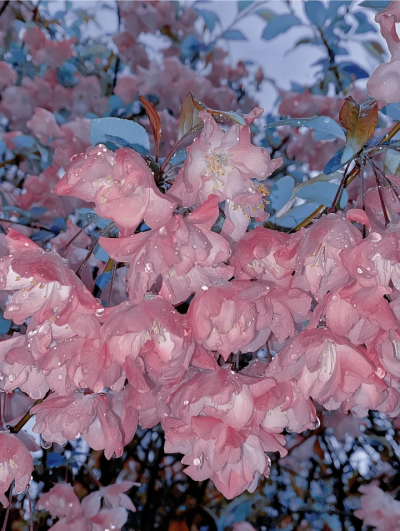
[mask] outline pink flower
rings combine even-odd
[[[89,148],[86,153],[74,156],[67,172],[56,186],[55,190],[58,195],[71,195],[95,203],[95,211],[100,216],[114,221],[120,229],[122,236],[130,236],[143,219],[152,228],[162,227],[168,220],[172,214],[175,203],[164,195],[160,193],[155,184],[153,175],[146,163],[138,153],[128,148],[118,149],[115,154],[101,144],[97,146]]]
[[[62,136],[62,131],[58,125],[55,118],[54,114],[47,110],[39,107],[34,108],[34,114],[32,118],[27,122],[27,127],[33,131],[45,145],[48,137],[57,138]]]
[[[136,78],[131,76],[125,76],[119,75],[117,79],[116,85],[114,90],[114,94],[120,97],[124,105],[127,105],[133,102],[137,94]]]
[[[100,336],[100,325],[98,316],[75,313],[70,319],[66,327],[58,327],[50,322],[46,322],[39,328],[28,332],[30,347],[38,362],[39,368],[45,372],[47,381],[51,389],[60,394],[69,394],[75,390],[87,388],[94,392],[101,392],[103,388],[122,389],[125,377],[119,364],[115,359],[108,346]]]
[[[118,531],[124,526],[128,517],[127,509],[134,512],[136,509],[132,502],[125,492],[134,486],[140,486],[140,484],[127,481],[105,487],[102,487],[97,491],[90,494],[83,499],[81,506],[85,517],[91,525],[92,531],[105,531],[105,529],[114,529]],[[106,508],[101,509],[101,501],[104,498]]]
[[[124,31],[113,36],[113,40],[118,48],[119,54],[123,61],[130,66],[133,71],[136,70],[138,65],[142,66],[146,68],[149,64],[149,60],[144,46],[136,42],[135,38],[128,31]]]
[[[4,432],[0,432],[0,501],[5,507],[9,504],[8,500],[4,494],[8,489],[13,481],[15,481],[15,489],[18,494],[25,490],[29,483],[33,469],[33,461],[29,452],[23,443],[14,435]]]
[[[90,112],[94,113],[101,116],[109,109],[109,104],[107,98],[103,96],[103,93],[99,79],[94,75],[92,75],[85,77],[78,73],[73,76],[80,81],[72,90],[73,103],[72,108],[74,115],[84,117]]]
[[[343,146],[343,141],[339,139],[332,141],[316,141],[313,136],[313,132],[310,130],[303,134],[298,131],[293,131],[293,137],[287,149],[287,156],[292,159],[303,162],[308,164],[309,170],[313,171],[322,170],[327,162],[333,157],[339,148]]]
[[[235,277],[240,280],[257,279],[264,281],[273,282],[280,286],[288,286],[292,276],[295,264],[295,249],[292,251],[293,242],[299,239],[299,235],[290,236],[282,232],[261,227],[257,228],[245,234],[236,245],[230,264],[235,267]]]
[[[20,335],[16,335],[8,340],[0,342],[0,390],[10,393],[17,388],[26,393],[34,399],[43,398],[48,390],[49,387],[44,375],[35,362],[35,359],[30,352],[26,342],[26,336]]]
[[[396,329],[398,324],[394,314],[387,301],[383,298],[378,299],[375,304],[364,305],[352,302],[351,293],[349,294],[345,286],[341,291],[328,293],[314,310],[308,328],[317,328],[321,321],[325,320],[327,327],[335,333],[346,337],[355,345],[366,345],[368,350],[375,348],[377,342],[382,341],[381,337],[387,330]],[[357,289],[361,289],[360,287],[353,284],[354,290],[351,291],[357,294]]]
[[[301,118],[307,118],[319,115],[329,116],[333,118],[337,118],[342,102],[339,98],[334,97],[311,94],[308,88],[306,88],[303,93],[294,92],[280,91],[280,96],[281,102],[278,111],[280,115]]]
[[[268,362],[260,360],[255,360],[239,373],[252,379],[249,383],[256,411],[256,418],[267,431],[273,433],[279,433],[285,430],[299,433],[306,430],[315,428],[316,422],[316,412],[312,401],[298,390],[295,381],[290,381],[278,382],[272,377],[266,375],[268,371]]]
[[[210,230],[219,216],[218,199],[215,195],[211,195],[206,202],[186,217],[175,215],[161,228],[148,231],[130,237],[114,239],[101,238],[100,242],[102,246],[113,258],[123,262],[131,262],[127,277],[127,289],[131,301],[139,303],[161,275],[162,283],[159,293],[168,301],[175,304],[184,301],[194,292],[207,289],[209,286],[226,282],[233,275],[233,268],[224,264],[229,260],[230,250],[229,243],[220,235]]]
[[[328,409],[336,409],[351,399],[363,384],[374,384],[374,374],[375,368],[361,348],[357,348],[343,338],[324,329],[308,330],[302,332],[274,358],[268,369],[267,374],[280,382],[291,380],[295,380],[298,391],[305,397],[311,397]]]
[[[44,509],[50,513],[53,517],[62,518],[66,517],[65,519],[65,523],[69,523],[83,514],[79,500],[74,491],[73,487],[69,484],[61,482],[52,487],[49,492],[42,494],[37,504],[38,509]]]
[[[147,390],[148,386],[143,377],[144,369],[146,369],[151,379],[158,385],[170,385],[179,381],[188,367],[194,350],[194,345],[191,338],[191,331],[186,318],[180,314],[167,302],[161,297],[155,297],[150,300],[146,300],[136,306],[131,303],[126,302],[113,309],[110,316],[102,327],[101,333],[109,348],[124,369],[131,384],[141,391]]]
[[[259,282],[243,281],[236,281],[217,286],[196,295],[189,307],[188,318],[192,326],[194,340],[207,349],[217,351],[226,360],[232,352],[252,352],[262,347],[267,340],[271,331],[276,334],[279,342],[294,335],[295,323],[304,321],[310,308],[311,300],[309,296],[299,290],[270,289],[270,287]]]
[[[299,244],[296,260],[296,274],[291,285],[312,293],[317,300],[328,292],[342,287],[348,280],[349,274],[342,262],[341,253],[342,249],[352,248],[363,239],[359,230],[354,227],[352,223],[347,220],[340,214],[329,214],[318,220],[304,233],[304,237]]]
[[[60,168],[65,169],[70,165],[70,158],[87,149],[91,144],[89,131],[90,119],[77,117],[76,119],[61,126],[62,136],[52,141],[51,146],[54,150],[53,164],[52,167],[57,170]]]
[[[130,442],[134,435],[137,427],[137,413],[132,404],[132,390],[128,385],[123,392],[109,391],[105,394],[85,394],[79,390],[69,397],[51,396],[33,408],[31,412],[36,415],[33,431],[41,434],[45,441],[65,445],[68,440],[74,440],[81,435],[94,450],[103,450],[107,459],[111,458],[115,452],[117,458],[122,455],[123,447]]]
[[[39,218],[42,223],[51,223],[55,217],[62,217],[66,215],[66,212],[63,204],[60,198],[55,195],[52,191],[54,189],[55,183],[53,179],[53,170],[49,167],[39,176],[28,175],[24,182],[24,187],[25,193],[19,196],[17,202],[17,206],[25,210],[29,210],[33,207],[43,207],[47,210],[42,214],[40,214]]]
[[[262,192],[257,190],[251,179],[263,180],[282,164],[282,159],[271,160],[269,153],[265,148],[257,147],[251,143],[249,125],[262,113],[262,109],[256,108],[246,116],[246,128],[234,123],[226,132],[221,129],[210,114],[206,112],[198,113],[204,122],[204,127],[200,135],[188,149],[188,156],[183,167],[179,172],[171,189],[168,194],[185,206],[203,203],[211,193],[217,195],[221,201],[226,201],[225,210],[227,221],[222,234],[237,242],[246,230],[251,216],[262,222],[266,218],[262,202]]]
[[[384,10],[375,15],[375,20],[380,26],[381,34],[387,43],[391,57],[390,62],[379,65],[372,74],[367,83],[368,94],[375,99],[378,100],[379,106],[382,107],[389,103],[396,103],[400,101],[399,81],[400,77],[400,40],[397,33],[396,25],[400,20],[400,6],[396,1],[392,1]]]
[[[81,313],[93,313],[97,310],[104,311],[102,307],[70,269],[66,265],[61,257],[54,251],[47,252],[28,239],[10,228],[7,238],[10,254],[0,260],[0,288],[15,291],[6,309],[5,316],[14,320],[17,324],[21,324],[29,317],[35,315],[39,323],[47,319],[54,319],[59,326],[65,324],[73,313],[77,311]]]
[[[232,531],[256,531],[255,529],[250,523],[246,522],[238,522],[233,525]]]
[[[168,3],[161,3],[157,1],[150,1],[139,3],[135,3],[128,1],[120,1],[120,7],[121,15],[125,20],[125,26],[134,37],[138,37],[141,32],[150,33],[155,33],[157,29],[165,25],[169,25],[173,26],[176,21],[175,16],[175,7]]]
[[[398,240],[394,234],[388,234],[384,236],[377,232],[372,232],[361,242],[359,242],[354,248],[343,249],[340,255],[343,264],[346,268],[352,278],[352,282],[342,288],[341,292],[341,297],[348,297],[350,301],[357,309],[364,310],[374,309],[375,306],[383,302],[383,296],[391,293],[392,290],[389,285],[391,279],[398,284]]]
[[[376,482],[366,485],[361,485],[358,490],[362,493],[360,500],[362,507],[354,512],[355,516],[363,520],[363,524],[367,526],[373,526],[379,531],[390,531],[397,528],[400,517],[400,502],[394,499],[390,494],[383,491],[379,488]]]
[[[0,60],[0,93],[6,88],[14,85],[17,83],[18,75],[16,71],[12,67],[9,63]]]
[[[80,502],[71,485],[62,482],[57,484],[48,492],[41,495],[37,503],[37,508],[46,510],[54,517],[59,518],[59,521],[48,530],[61,531],[90,531],[91,527],[84,516]]]
[[[54,41],[45,37],[44,32],[36,25],[26,30],[23,36],[23,42],[27,43],[29,47],[29,51],[32,57],[32,61],[35,66],[41,65],[43,63],[47,63],[49,67],[53,68],[62,66],[62,64],[72,56],[72,44],[76,42],[76,37],[59,41]]]
[[[270,461],[264,451],[280,451],[283,456],[285,451],[282,445],[285,437],[270,433],[259,427],[252,431],[252,422],[254,414],[254,404],[249,386],[244,378],[231,372],[226,367],[215,371],[205,371],[195,376],[182,385],[172,396],[169,402],[172,414],[163,421],[166,438],[165,450],[171,453],[180,452],[185,454],[182,463],[189,466],[184,471],[197,482],[210,477],[220,492],[229,499],[240,494],[245,490],[254,491],[260,476],[269,474]]]

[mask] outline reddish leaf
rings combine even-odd
[[[365,144],[371,137],[374,132],[378,122],[378,108],[376,100],[369,100],[360,105],[350,96],[344,100],[344,103],[339,114],[340,123],[346,128],[346,145],[341,160],[342,164],[347,162],[362,149]]]
[[[142,96],[138,96],[148,116],[153,134],[155,142],[156,155],[156,159],[158,162],[159,150],[159,145],[161,138],[162,130],[161,121],[158,113],[154,107],[151,102]]]
[[[202,120],[198,116],[198,109],[195,107],[192,94],[188,93],[185,98],[182,105],[181,109],[181,113],[179,125],[178,130],[178,141],[191,131],[200,128],[198,130],[202,129],[203,124]]]
[[[232,111],[223,111],[212,109],[208,107],[203,103],[198,100],[194,95],[190,93],[194,105],[198,111],[203,110],[213,115],[222,116],[231,120],[235,122],[244,127],[246,126],[246,122],[243,116],[239,113]]]
[[[322,460],[324,459],[324,454],[325,456],[324,450],[322,449],[319,441],[318,438],[317,438],[313,446],[313,450],[316,455]]]

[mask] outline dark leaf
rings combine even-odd
[[[262,34],[262,39],[266,40],[270,40],[287,31],[292,27],[296,25],[301,25],[301,21],[295,16],[291,14],[285,14],[281,15],[276,15],[274,18],[273,17],[265,28]]]
[[[139,98],[148,116],[153,134],[155,142],[156,155],[156,159],[158,162],[159,152],[159,144],[161,140],[162,129],[161,122],[160,118],[158,113],[151,102],[142,96],[140,94]]]
[[[226,39],[227,40],[247,40],[247,39],[241,31],[237,29],[231,29],[226,31],[222,34],[222,38]]]

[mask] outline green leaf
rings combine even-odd
[[[309,0],[304,2],[304,6],[306,14],[311,23],[321,28],[327,19],[328,13],[325,7],[321,1],[315,0]]]
[[[257,13],[259,16],[268,22],[270,22],[276,15],[276,14],[268,10],[264,10],[258,10]]]
[[[254,3],[254,0],[239,0],[238,3],[238,11],[240,12],[247,8],[249,6]]]
[[[144,127],[133,121],[112,117],[93,119],[90,124],[90,137],[92,145],[103,143],[107,145],[112,144],[118,147],[129,147],[143,153],[149,152],[150,146],[149,137]]]
[[[267,127],[268,128],[287,125],[295,127],[305,127],[313,129],[321,134],[330,135],[330,137],[334,137],[339,138],[345,141],[346,137],[343,130],[332,118],[324,116],[321,116],[313,118],[303,118],[299,119],[293,118],[281,120],[268,124]],[[328,139],[327,135],[323,139]]]
[[[391,2],[391,0],[365,0],[358,5],[361,7],[365,7],[375,9],[380,11],[385,9]]]
[[[384,51],[380,43],[376,41],[362,41],[362,43],[371,55],[380,60],[382,59],[382,55],[384,54]]]
[[[237,29],[231,29],[226,31],[222,34],[222,38],[224,38],[227,40],[247,40],[247,39],[241,31]]]
[[[310,200],[315,201],[328,207],[331,206],[336,194],[338,189],[338,185],[334,183],[328,182],[319,182],[313,183],[311,179],[308,186],[303,187],[296,195],[301,198]],[[344,189],[341,194],[340,200],[339,204],[340,208],[344,208],[347,204],[348,200],[348,195],[346,190]]]
[[[295,16],[290,14],[285,14],[283,15],[278,15],[271,19],[267,26],[265,28],[262,34],[262,40],[270,40],[287,31],[295,25],[301,25],[301,21]]]

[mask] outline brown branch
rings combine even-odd
[[[314,218],[324,213],[328,210],[324,205],[320,205],[313,213],[295,227],[292,231],[296,232],[302,228],[310,225]],[[377,143],[377,147],[385,142],[390,141],[400,130],[400,121]],[[351,183],[359,174],[361,170],[361,165],[357,164],[350,173],[347,179],[345,187],[346,189]]]

